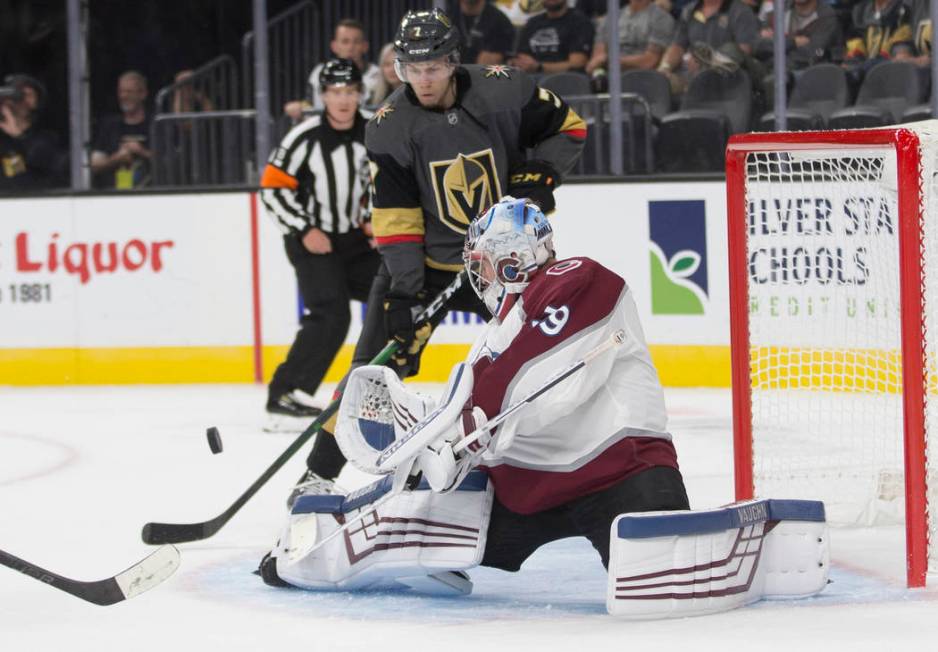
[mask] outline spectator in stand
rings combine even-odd
[[[912,50],[913,32],[912,11],[904,0],[864,0],[853,8],[851,27],[848,32],[846,46],[847,58],[844,64],[855,84],[860,82],[867,71],[876,65],[890,59],[898,52],[908,53]]]
[[[203,91],[197,88],[193,82],[183,83],[192,78],[193,70],[181,70],[174,76],[174,83],[178,85],[172,95],[172,112],[179,113],[214,111],[214,104],[211,99],[207,97]]]
[[[608,4],[607,0],[576,0],[574,6],[581,12],[592,20],[598,25],[598,21],[606,15]],[[620,6],[624,5],[627,0],[620,0]]]
[[[372,107],[378,103],[377,97],[384,97],[387,93],[380,67],[372,63],[365,58],[368,52],[369,44],[364,26],[360,21],[352,18],[346,18],[339,21],[335,28],[333,38],[330,43],[330,48],[334,57],[352,60],[362,73],[364,91],[362,103]],[[318,63],[311,72],[309,78],[309,96],[307,101],[296,100],[288,102],[284,107],[284,112],[297,122],[302,116],[302,110],[312,108],[319,109],[323,108],[319,79],[324,63]]]
[[[928,0],[914,0],[911,6],[912,15],[911,22],[913,28],[911,44],[904,46],[897,46],[894,50],[893,59],[901,61],[908,61],[917,66],[921,89],[931,89],[931,53],[932,25],[929,2]]]
[[[906,60],[924,68],[930,66],[931,56],[932,24],[930,14],[930,8],[928,0],[915,0],[912,6],[912,14],[911,23],[913,28],[911,45],[904,47],[897,47],[893,57],[897,60]]]
[[[32,192],[64,185],[65,179],[66,158],[64,152],[59,149],[57,139],[53,133],[39,128],[37,114],[45,99],[45,89],[39,81],[27,75],[18,74],[8,76],[0,88],[0,193]]]
[[[511,22],[505,14],[485,0],[459,0],[454,6],[450,7],[449,14],[458,30],[461,39],[460,52],[461,63],[471,64],[491,65],[504,63],[514,46],[515,30]]]
[[[379,65],[384,83],[384,91],[379,95],[375,95],[373,104],[377,105],[384,101],[391,93],[399,87],[402,83],[395,70],[394,61],[395,61],[394,44],[391,42],[385,44],[382,48],[380,53],[378,65]]]
[[[149,143],[151,118],[145,104],[148,94],[147,79],[138,71],[127,71],[119,76],[117,91],[120,113],[104,117],[99,124],[93,139],[90,165],[98,188],[131,189],[146,186],[150,181],[150,164],[152,156]]]
[[[759,26],[755,15],[750,8],[738,0],[699,0],[684,7],[678,20],[674,38],[666,50],[658,69],[670,78],[675,93],[682,93],[688,80],[701,69],[697,58],[689,55],[691,49],[717,51],[729,46],[747,57],[752,55],[759,32]]]
[[[620,66],[623,71],[635,69],[656,69],[665,50],[671,42],[674,34],[674,18],[651,0],[629,0],[628,5],[621,10],[618,25],[618,36],[620,52]],[[595,90],[602,92],[608,58],[606,45],[609,35],[606,16],[599,23],[591,57],[585,71],[593,77]]]
[[[798,70],[806,68],[816,63],[842,59],[844,46],[844,42],[839,20],[833,9],[827,4],[818,0],[793,0],[793,6],[785,10],[786,61],[790,70]],[[760,61],[770,62],[774,55],[774,12],[770,11],[765,15],[759,39],[756,44],[755,55]]]
[[[543,0],[496,0],[497,7],[507,16],[514,27],[518,29],[522,28],[531,17],[543,11]]]
[[[566,0],[543,0],[544,12],[532,17],[523,28],[518,45],[518,53],[510,63],[528,73],[552,73],[583,70],[588,62],[591,51],[595,30],[590,19],[576,9],[570,9]]]

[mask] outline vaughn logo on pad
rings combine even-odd
[[[705,201],[701,200],[648,201],[649,217],[652,314],[673,315],[703,315],[708,301],[708,284]]]

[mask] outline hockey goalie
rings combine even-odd
[[[695,615],[732,609],[767,596],[810,596],[820,591],[827,582],[828,554],[823,505],[812,501],[752,501],[709,511],[691,511],[667,423],[663,392],[645,342],[631,290],[622,278],[590,258],[555,258],[550,224],[534,203],[505,197],[469,226],[464,254],[470,282],[493,316],[464,361],[455,367],[439,401],[413,393],[386,367],[366,366],[353,371],[340,408],[336,438],[343,453],[357,468],[383,478],[349,495],[305,493],[295,501],[278,543],[261,563],[261,575],[268,584],[327,590],[403,588],[459,594],[472,591],[467,570],[479,565],[515,572],[542,544],[569,537],[587,537],[608,571],[607,608],[613,614],[637,619]]]

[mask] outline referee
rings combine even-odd
[[[349,59],[331,59],[324,66],[318,80],[325,113],[307,119],[290,131],[271,155],[262,177],[260,195],[267,212],[283,232],[286,254],[294,269],[306,312],[285,361],[276,370],[269,387],[266,409],[270,416],[267,431],[300,430],[322,410],[309,403],[345,339],[350,323],[349,299],[365,301],[381,258],[370,241],[368,161],[364,141],[366,118],[358,109],[363,89],[361,70]]]

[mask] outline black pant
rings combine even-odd
[[[352,369],[368,364],[384,347],[388,341],[384,320],[384,298],[390,287],[391,277],[386,267],[382,262],[372,283],[362,329],[354,354]],[[306,462],[309,470],[324,478],[334,478],[340,473],[346,462],[333,436],[317,436]],[[465,311],[479,315],[487,320],[492,316],[469,284],[465,283],[453,296],[442,311],[431,320],[434,329],[443,320],[449,310]],[[424,274],[424,288],[428,301],[432,300],[455,279],[457,274],[425,267]],[[416,370],[403,370],[397,369],[398,373],[407,374]],[[343,389],[348,375],[340,383],[339,388]]]
[[[295,271],[300,292],[307,312],[300,321],[300,328],[284,362],[276,369],[269,387],[269,399],[274,400],[283,394],[298,388],[312,395],[317,389],[346,337],[351,319],[349,305],[350,298],[365,302],[380,261],[380,255],[369,246],[367,239],[361,231],[355,230],[345,234],[328,234],[334,250],[328,254],[311,254],[298,237],[289,235],[284,237],[286,253]]]
[[[525,515],[514,513],[502,505],[496,495],[488,528],[485,552],[481,565],[513,572],[519,570],[523,562],[541,546],[553,541],[576,536],[585,536],[599,553],[604,566],[608,568],[611,524],[617,516],[623,513],[690,509],[680,471],[669,467],[654,467],[629,477],[607,489],[581,497],[570,502],[535,514]]]

